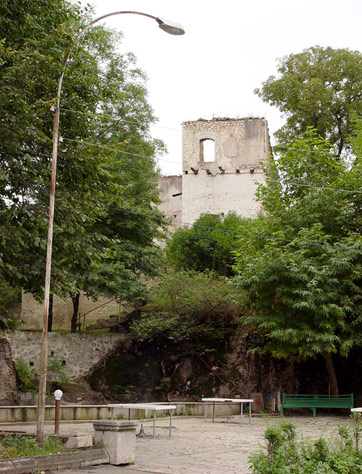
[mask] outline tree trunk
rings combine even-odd
[[[339,393],[338,385],[337,380],[336,373],[334,367],[332,356],[329,352],[325,357],[326,366],[329,376],[331,390],[331,394],[334,395],[338,395]]]
[[[71,321],[71,333],[75,333],[77,328],[78,318],[79,303],[80,299],[80,294],[78,293],[75,295],[71,296],[71,297],[73,304],[73,313]]]
[[[52,331],[53,313],[53,293],[50,293],[49,298],[49,303],[48,320],[48,332],[50,332]]]

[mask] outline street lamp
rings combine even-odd
[[[44,307],[43,328],[41,346],[40,375],[37,414],[37,442],[39,446],[43,446],[44,432],[45,408],[47,365],[48,339],[47,338],[50,288],[52,249],[55,194],[58,144],[59,138],[60,106],[60,99],[63,79],[66,67],[72,52],[79,41],[88,29],[96,23],[108,17],[123,14],[134,14],[144,16],[155,20],[163,31],[173,35],[181,35],[185,33],[184,29],[180,24],[162,19],[145,13],[133,11],[117,11],[102,16],[88,23],[76,37],[68,52],[62,65],[62,71],[59,77],[57,90],[56,105],[54,109],[53,139],[52,146],[51,175],[48,225],[48,229],[45,280],[44,293]]]

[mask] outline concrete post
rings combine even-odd
[[[104,448],[109,457],[109,464],[114,465],[128,464],[136,462],[135,461],[136,433],[137,421],[102,420],[93,422],[93,426],[95,431],[94,438],[94,446],[98,448]]]

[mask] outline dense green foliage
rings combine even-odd
[[[24,436],[6,436],[0,440],[0,458],[4,459],[51,454],[67,451],[64,443],[59,438],[49,437],[44,440],[44,445],[42,449],[39,448],[34,437]]]
[[[241,234],[236,267],[238,284],[244,290],[247,306],[255,313],[246,321],[267,337],[267,342],[259,350],[272,352],[273,356],[301,359],[320,356],[325,358],[333,390],[339,392],[330,354],[337,353],[346,356],[354,346],[362,344],[361,334],[362,270],[361,207],[361,187],[360,156],[356,157],[352,167],[331,156],[329,143],[317,136],[314,131],[307,131],[305,137],[290,145],[277,161],[271,161],[267,169],[266,184],[259,187],[259,198],[269,215],[255,221],[253,231],[247,236]]]
[[[264,436],[267,442],[267,452],[259,452],[249,457],[253,474],[357,474],[362,473],[362,456],[360,452],[353,447],[354,436],[347,427],[338,427],[339,440],[330,440],[326,441],[323,437],[315,441],[298,441],[297,438],[294,425],[283,420],[278,426],[269,426],[266,430]]]
[[[94,26],[83,37],[73,52],[67,67],[62,89],[60,126],[63,142],[59,144],[52,274],[52,291],[59,295],[77,295],[83,290],[96,299],[101,292],[123,299],[129,299],[141,291],[140,275],[154,272],[155,260],[154,239],[159,233],[161,217],[152,204],[158,202],[154,155],[163,150],[163,145],[149,136],[149,126],[154,120],[147,98],[143,73],[136,67],[133,55],[120,55],[116,49],[120,36],[100,26]],[[2,118],[0,126],[0,269],[2,278],[12,286],[21,287],[41,298],[44,277],[51,150],[52,146],[52,114],[49,107],[55,103],[57,82],[65,55],[79,30],[90,21],[92,12],[66,0],[23,0],[16,2],[5,0],[0,4],[0,114]],[[107,286],[106,281],[117,281]],[[86,280],[91,273],[91,281]]]
[[[19,390],[23,392],[32,392],[37,390],[38,386],[38,380],[39,374],[34,368],[30,368],[28,363],[24,359],[20,358],[15,358],[14,362]]]
[[[256,92],[262,99],[272,105],[276,105],[286,117],[286,123],[276,134],[279,144],[284,146],[307,131],[308,127],[313,127],[321,137],[326,138],[335,146],[337,154],[340,155],[347,144],[348,138],[353,129],[352,117],[354,112],[360,115],[362,111],[362,98],[360,93],[362,86],[362,54],[358,51],[351,51],[347,49],[334,49],[327,47],[314,46],[298,54],[291,54],[281,59],[278,65],[278,77],[271,76]]]
[[[200,216],[190,228],[182,228],[176,231],[168,243],[167,250],[167,254],[171,263],[178,269],[202,271],[207,270],[213,271],[220,275],[229,276],[232,274],[232,266],[234,262],[234,252],[237,247],[238,238],[237,233],[249,220],[241,218],[234,213],[230,213],[224,217],[217,217],[207,214]]]
[[[19,390],[23,392],[30,392],[38,390],[39,375],[38,371],[32,367],[29,366],[28,362],[21,358],[16,358],[14,362]],[[59,354],[52,352],[48,355],[48,367],[49,381],[50,379],[52,389],[61,388],[69,384],[70,380],[66,370],[63,364],[63,357]]]
[[[21,323],[14,311],[14,307],[18,305],[20,297],[21,291],[19,288],[15,288],[10,286],[6,281],[0,278],[0,329],[14,329]]]
[[[234,303],[237,290],[214,274],[189,271],[167,272],[158,282],[152,290],[153,301],[143,310],[141,319],[133,323],[132,329],[138,340],[161,340],[173,341],[184,347],[192,348],[200,353],[205,350],[211,350],[221,342],[226,340],[231,335],[236,323],[236,318],[241,312]]]

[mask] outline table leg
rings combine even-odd
[[[240,403],[240,424],[242,423],[243,413],[243,403]]]
[[[155,438],[155,434],[156,420],[156,410],[154,410],[153,417],[153,438]]]
[[[213,403],[213,407],[212,418],[212,422],[214,422],[215,414],[215,403]]]
[[[249,402],[249,424],[251,424],[251,402]]]
[[[206,423],[206,410],[207,406],[206,408],[206,402],[204,402],[204,423]]]
[[[172,422],[173,410],[171,410],[170,413],[170,418],[169,433],[169,437],[171,437],[172,431]]]

